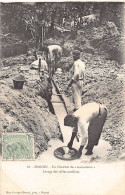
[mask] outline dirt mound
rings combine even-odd
[[[47,101],[44,98],[51,96],[51,89],[46,75],[43,82],[41,81],[36,70],[30,70],[30,67],[28,65],[24,65],[23,67],[18,64],[11,67],[1,67],[1,81],[0,79],[1,87],[1,97],[0,101],[2,118],[2,123],[1,127],[0,132],[23,132],[27,133],[31,132],[34,134],[35,142],[35,153],[36,157],[43,151],[48,148],[48,141],[52,138],[60,138],[61,132],[60,134],[59,125],[56,116],[52,114],[49,110]],[[20,71],[24,75],[26,80],[22,90],[15,90],[13,86],[13,78],[18,75]],[[40,91],[43,93],[43,97],[37,95]]]
[[[108,22],[110,21],[106,22],[105,23],[103,26],[95,27],[92,28],[90,32],[90,29],[87,29],[85,33],[85,38],[89,40],[90,47],[93,47],[93,49],[97,49],[106,53],[107,57],[107,59],[114,60],[115,60],[122,64],[125,63],[124,52],[125,54],[125,44],[124,37],[121,37],[119,32],[118,29],[114,23],[115,22]]]
[[[100,44],[100,48],[101,50],[106,52],[108,55],[107,54],[107,59],[114,60],[118,61],[119,63],[123,64],[125,63],[125,59],[124,55],[125,51],[125,41],[123,37],[123,39],[121,38],[116,39],[112,38],[114,39],[106,40],[104,42]]]

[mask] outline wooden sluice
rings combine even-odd
[[[61,131],[63,138],[63,142],[67,145],[70,139],[72,132],[72,128],[65,126],[64,125],[64,119],[65,117],[68,113],[68,103],[66,104],[64,95],[60,93],[59,87],[55,84],[54,80],[52,79],[53,90],[53,94],[51,100],[53,107],[59,123]],[[72,107],[73,109],[73,106]]]

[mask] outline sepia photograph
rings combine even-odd
[[[121,195],[125,194],[125,188],[124,184],[125,178],[125,85],[125,1],[49,1],[4,1],[0,2],[0,86],[0,116],[0,148],[1,170],[1,195],[32,195],[48,194],[51,195]]]

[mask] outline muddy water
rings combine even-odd
[[[53,88],[52,103],[59,123],[60,125],[61,130],[63,137],[64,142],[63,142],[59,140],[52,140],[49,142],[49,146],[50,146],[47,151],[43,152],[38,158],[38,160],[41,160],[46,162],[50,162],[50,159],[54,162],[58,163],[59,162],[62,160],[56,158],[53,153],[56,148],[63,146],[67,146],[68,143],[71,137],[72,132],[72,128],[65,126],[64,125],[64,118],[67,114],[67,113],[64,106],[59,97],[56,93],[54,86]],[[75,160],[75,162],[83,162],[100,161],[105,161],[107,157],[108,153],[108,152],[111,148],[110,144],[107,142],[101,139],[100,138],[99,145],[95,147],[94,146],[93,155],[88,156],[84,155],[86,152],[85,148],[84,150],[83,148],[83,154],[80,159]],[[74,141],[73,147],[77,149],[78,150],[80,145],[81,139],[81,137],[78,143],[76,139]],[[64,161],[63,162],[64,164]],[[67,161],[66,162],[67,164]],[[73,161],[72,162],[73,164]]]
[[[51,99],[55,113],[57,117],[59,123],[63,138],[63,142],[59,140],[52,140],[49,142],[50,146],[48,150],[41,155],[38,159],[47,160],[53,159],[53,160],[58,162],[59,161],[61,160],[56,159],[53,154],[54,150],[58,148],[58,147],[65,146],[67,145],[71,137],[72,132],[72,128],[65,126],[64,125],[64,118],[67,114],[67,113],[63,104],[60,99],[58,95],[56,95],[56,91],[54,87],[53,88],[53,94]],[[78,144],[76,142],[76,141],[74,143]]]

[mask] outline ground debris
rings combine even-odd
[[[47,94],[42,97],[43,96],[38,96],[38,92],[41,90],[43,93],[48,91],[49,89],[49,84],[46,76],[44,82],[40,85],[39,86],[37,80],[41,81],[40,80],[38,73],[33,71],[27,71],[29,65],[26,65],[26,72],[24,69],[23,72],[24,77],[25,75],[26,81],[24,84],[23,89],[19,90],[14,89],[13,82],[13,78],[18,75],[20,75],[19,72],[18,65],[16,65],[11,68],[7,69],[2,68],[1,74],[5,74],[8,70],[7,74],[11,75],[13,75],[8,78],[2,78],[1,83],[1,96],[0,100],[2,119],[2,123],[0,131],[1,133],[12,132],[24,133],[31,132],[34,134],[35,142],[35,153],[36,157],[44,150],[46,150],[48,146],[48,141],[52,138],[59,138],[61,133],[60,132],[59,125],[56,116],[54,115],[49,111],[48,104],[45,98],[46,98]],[[31,80],[34,87],[34,88],[30,84]],[[51,93],[51,89],[50,87],[50,91]]]

